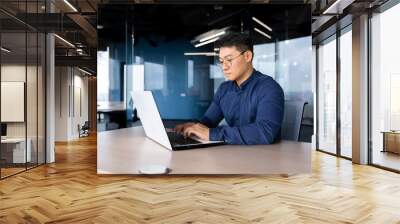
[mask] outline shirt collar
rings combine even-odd
[[[238,88],[236,89],[243,90],[244,90],[249,83],[255,78],[255,73],[257,72],[254,68],[251,74],[248,78],[248,79],[243,82],[240,86],[237,85],[235,81],[234,80],[234,85]]]

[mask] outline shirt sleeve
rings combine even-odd
[[[220,104],[221,97],[225,89],[221,86],[217,91],[214,97],[212,102],[203,116],[199,121],[201,123],[205,125],[209,128],[213,128],[217,127],[220,122],[223,118],[223,114],[221,109]]]
[[[255,122],[242,126],[236,126],[232,127],[228,126],[221,126],[210,129],[210,140],[215,141],[224,141],[229,144],[269,144],[273,143],[277,135],[279,135],[283,118],[284,110],[284,94],[278,83],[277,86],[272,88],[265,94],[261,95],[257,108],[257,112]]]

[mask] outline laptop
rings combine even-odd
[[[182,135],[173,131],[172,129],[166,129],[163,124],[158,110],[156,105],[151,91],[136,91],[132,93],[132,99],[136,106],[137,111],[143,126],[146,136],[170,150],[180,150],[198,148],[213,146],[224,144],[224,141],[205,141],[198,138],[194,136],[186,138]]]

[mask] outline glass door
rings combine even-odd
[[[337,80],[336,51],[337,53],[336,44],[336,35],[333,35],[325,41],[320,44],[318,48],[318,83],[317,83],[319,92],[318,95],[318,142],[317,149],[330,153],[336,154],[337,143],[336,138],[337,129],[336,120],[336,101],[337,93],[336,84]]]

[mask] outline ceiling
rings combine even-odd
[[[194,0],[190,1],[178,0],[173,1],[169,0],[46,0],[25,1],[17,0],[0,0],[0,21],[2,33],[10,33],[5,37],[15,41],[15,46],[20,41],[25,41],[18,37],[18,32],[24,31],[27,28],[32,31],[47,32],[53,32],[59,35],[62,39],[55,37],[56,51],[56,62],[60,65],[70,64],[79,66],[83,64],[92,70],[96,70],[97,32],[97,9],[100,4],[184,4],[212,4],[216,5],[221,4],[241,4],[245,3],[250,4],[311,4],[312,11],[313,35],[317,35],[329,25],[329,21],[337,20],[339,16],[323,15],[323,11],[334,3],[334,0],[228,0]],[[371,4],[378,5],[387,0],[343,0],[351,3],[350,7],[345,6],[352,9],[352,13],[363,10],[367,7],[371,7]],[[100,24],[103,26],[112,26],[116,24]],[[70,43],[67,43],[61,39],[65,40]]]

